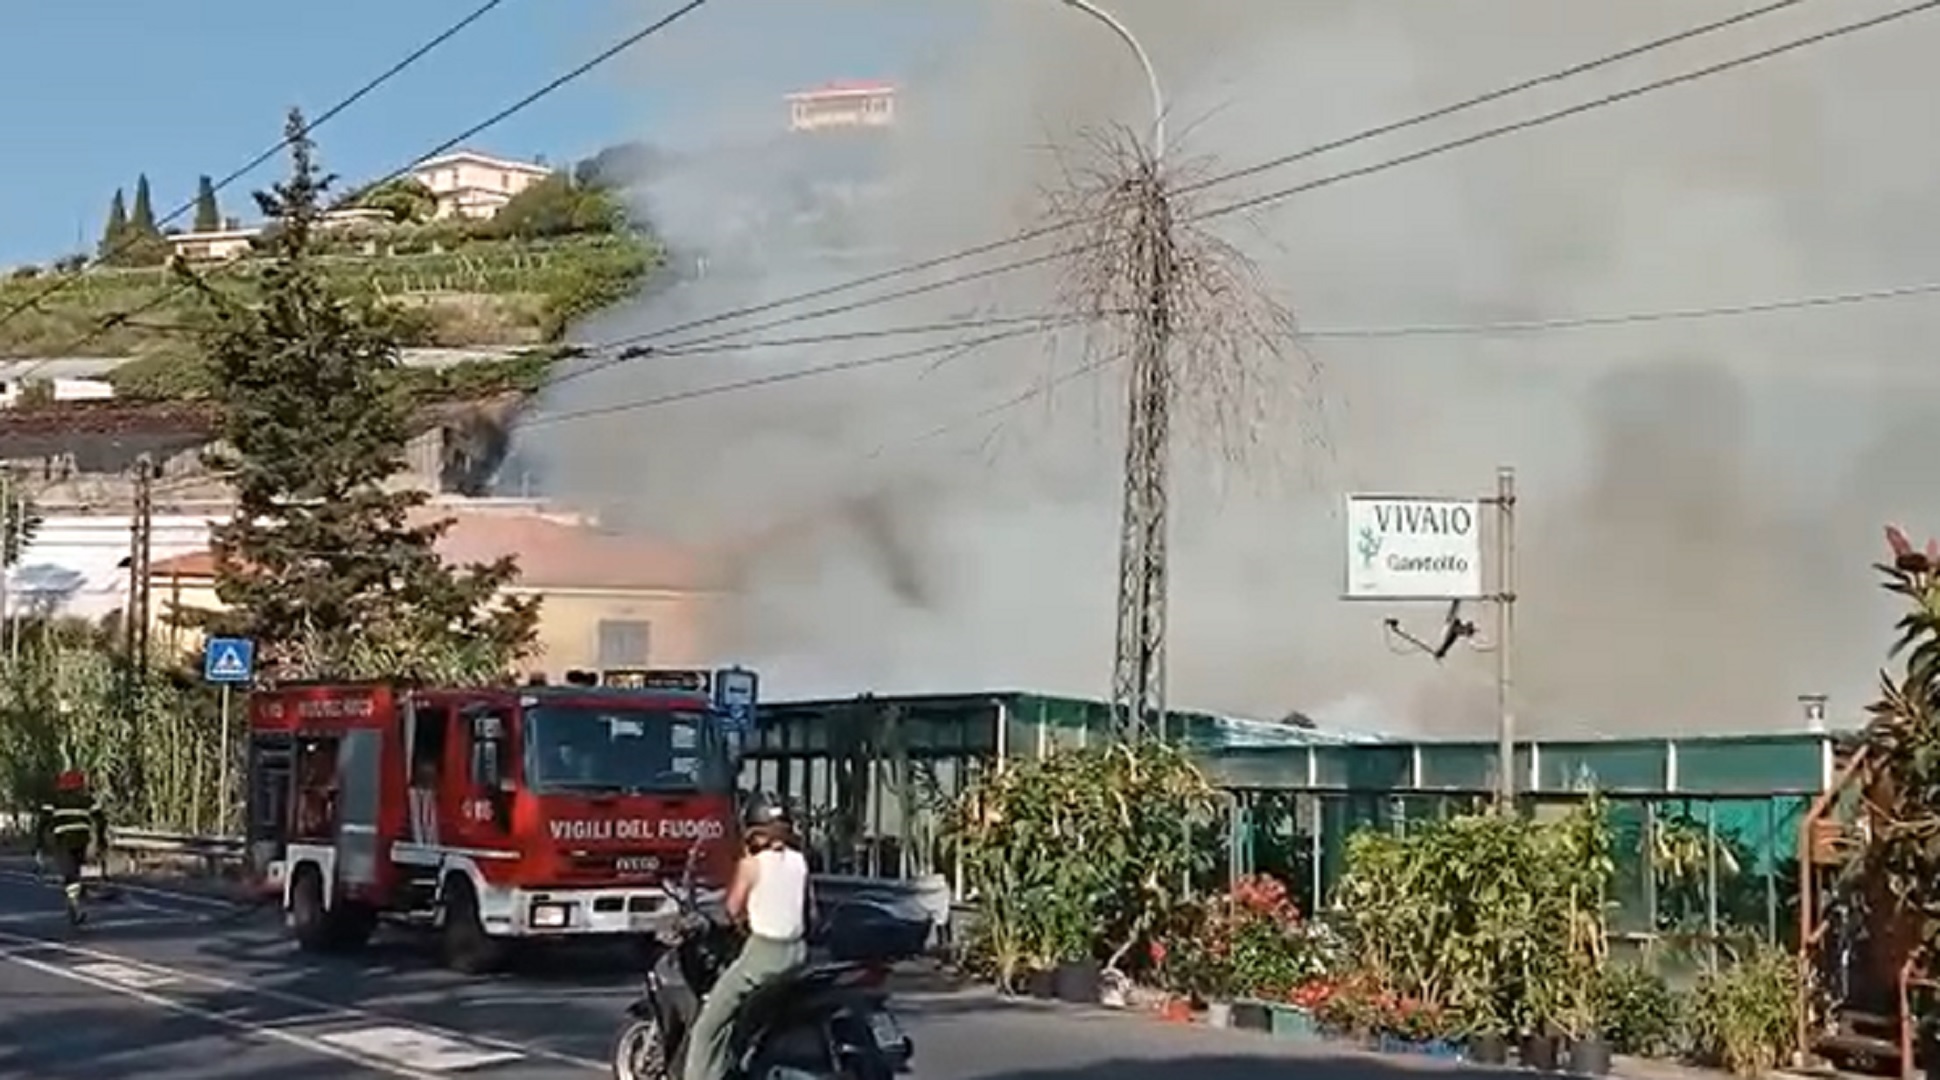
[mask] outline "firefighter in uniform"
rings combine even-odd
[[[62,882],[69,918],[76,923],[83,921],[81,873],[92,841],[98,849],[105,849],[106,833],[104,816],[88,785],[85,774],[69,769],[59,775],[54,796],[42,805],[36,827],[36,857],[50,851]]]

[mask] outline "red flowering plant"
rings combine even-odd
[[[1249,875],[1234,882],[1223,904],[1228,922],[1236,991],[1259,1000],[1288,1001],[1297,990],[1327,975],[1322,955],[1316,944],[1316,937],[1283,883],[1267,875]]]

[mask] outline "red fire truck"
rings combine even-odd
[[[499,962],[510,942],[649,932],[673,912],[665,884],[678,880],[693,857],[699,883],[717,889],[734,862],[736,729],[709,689],[710,672],[692,672],[683,679],[629,679],[635,685],[433,689],[375,684],[293,685],[253,693],[249,705],[249,855],[266,892],[280,896],[289,926],[304,949],[337,950],[361,947],[381,920],[437,929],[449,964],[463,971],[484,971]],[[731,710],[737,723],[750,716],[745,702]]]

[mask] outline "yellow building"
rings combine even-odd
[[[558,679],[570,669],[712,666],[710,622],[718,593],[700,561],[662,542],[605,531],[574,515],[549,513],[518,504],[501,508],[457,508],[442,506],[426,511],[428,517],[450,517],[453,521],[438,550],[452,564],[490,563],[508,555],[517,558],[522,574],[509,595],[542,597],[537,653],[521,667]],[[180,609],[217,610],[213,554],[205,550],[154,562],[151,572],[152,639],[173,649],[192,649],[194,632],[174,626],[168,613]]]

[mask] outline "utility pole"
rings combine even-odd
[[[128,598],[125,608],[123,644],[125,653],[126,705],[131,721],[135,715],[139,690],[145,683],[148,661],[150,572],[149,568],[152,549],[152,463],[149,455],[143,454],[137,459],[134,469],[134,511],[131,521]]]
[[[1151,733],[1166,739],[1167,523],[1171,373],[1168,361],[1174,257],[1171,209],[1162,169],[1166,148],[1164,95],[1155,67],[1142,43],[1124,22],[1092,0],[1062,0],[1108,27],[1133,53],[1147,81],[1153,113],[1150,156],[1140,162],[1140,214],[1129,226],[1138,230],[1131,252],[1136,296],[1146,297],[1138,322],[1128,383],[1127,424],[1119,562],[1115,658],[1112,685],[1114,723],[1122,736],[1135,739]]]
[[[0,469],[0,647],[11,641],[10,656],[17,657],[18,631],[13,625],[10,580],[11,571],[17,560],[18,551],[13,536],[22,524],[14,514],[14,490],[10,471]]]
[[[1141,203],[1149,219],[1133,223],[1139,231],[1134,253],[1140,294],[1147,298],[1136,338],[1129,384],[1117,610],[1117,638],[1113,685],[1113,714],[1121,732],[1134,739],[1154,732],[1162,742],[1166,737],[1166,653],[1168,578],[1169,410],[1173,387],[1167,354],[1170,332],[1171,221],[1165,192],[1154,160],[1144,181],[1152,189]]]
[[[1513,806],[1517,788],[1515,773],[1515,718],[1513,700],[1514,611],[1516,599],[1516,554],[1515,531],[1516,479],[1514,467],[1502,466],[1497,469],[1496,495],[1488,501],[1497,508],[1497,525],[1495,538],[1497,577],[1495,600],[1495,676],[1498,713],[1498,800],[1505,811]]]
[[[136,514],[138,542],[136,548],[135,610],[137,619],[134,643],[137,676],[145,687],[148,671],[151,622],[153,488],[154,470],[152,459],[145,453],[138,457],[136,483]]]

